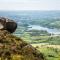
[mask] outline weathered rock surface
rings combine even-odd
[[[1,29],[9,31],[11,33],[12,33],[16,30],[17,26],[17,23],[10,19],[2,17],[0,17],[0,31]]]

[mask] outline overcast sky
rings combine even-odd
[[[0,0],[0,10],[60,10],[60,0]]]

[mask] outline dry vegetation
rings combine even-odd
[[[0,30],[0,59],[3,60],[45,60],[43,54],[41,53],[37,50],[35,50],[37,49],[33,47],[29,44],[19,38],[15,36],[14,36],[5,30]]]

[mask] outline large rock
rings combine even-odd
[[[3,30],[1,29],[9,31],[11,33],[12,33],[16,30],[17,26],[17,23],[10,19],[2,17],[0,17],[0,30]]]

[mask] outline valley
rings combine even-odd
[[[14,20],[18,25],[17,29],[16,30],[13,34],[14,35],[21,38],[23,40],[30,44],[34,47],[37,47],[35,48],[39,50],[37,51],[39,51],[44,54],[44,55],[46,59],[47,60],[60,60],[60,11],[0,11],[0,16],[7,17]]]

